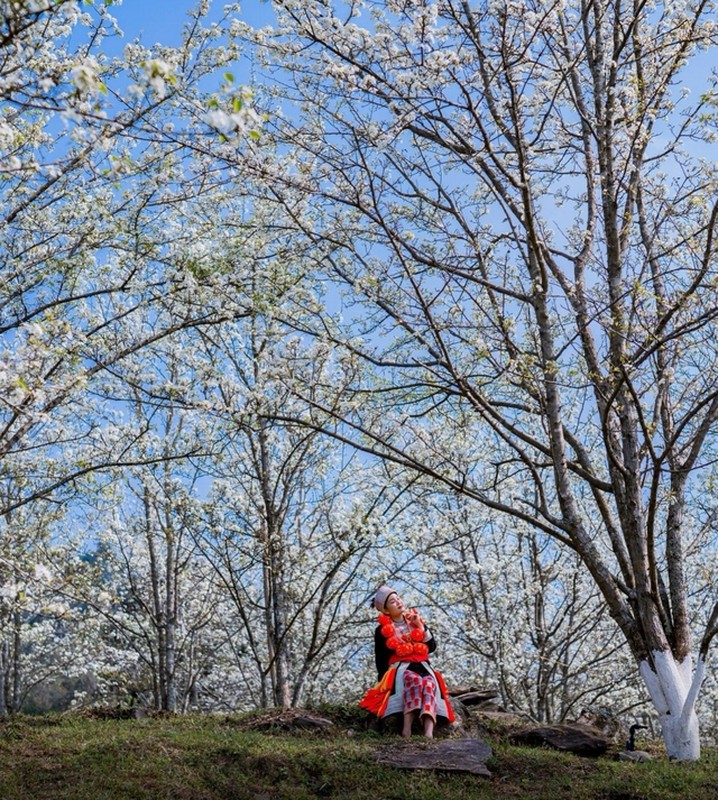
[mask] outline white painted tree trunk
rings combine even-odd
[[[653,651],[654,667],[647,660],[640,663],[640,672],[648,689],[653,703],[661,718],[663,736],[668,756],[675,760],[698,760],[700,756],[699,726],[695,710],[695,703],[705,672],[705,662],[700,656],[694,673],[693,666],[693,659],[690,654],[681,662],[677,662],[670,652]]]

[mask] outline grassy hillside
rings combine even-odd
[[[71,716],[15,719],[0,724],[0,795],[3,800],[202,800],[306,800],[310,798],[340,798],[344,800],[448,800],[514,798],[537,800],[714,800],[718,795],[718,752],[707,749],[698,764],[672,764],[656,750],[656,759],[646,764],[620,763],[611,755],[595,760],[561,754],[545,749],[511,747],[499,726],[485,732],[484,738],[495,751],[489,765],[494,777],[402,771],[375,763],[383,748],[404,746],[401,738],[369,732],[352,725],[349,714],[336,713],[337,727],[321,732],[284,732],[280,729],[256,730],[257,716],[243,717],[194,716],[121,720]]]

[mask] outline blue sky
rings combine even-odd
[[[112,5],[111,12],[118,20],[127,40],[140,36],[144,45],[149,46],[157,42],[172,44],[177,42],[188,11],[196,5],[195,0],[122,0],[121,5]],[[270,0],[246,0],[241,5],[241,18],[251,24],[262,25],[270,22],[272,15]],[[220,14],[226,0],[213,0],[212,7],[216,14]]]

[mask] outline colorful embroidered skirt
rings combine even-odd
[[[401,713],[419,708],[411,696],[411,687],[415,682],[413,677],[422,678],[409,670],[408,682],[405,682],[405,675],[410,665],[408,662],[400,662],[390,667],[379,682],[367,691],[358,705],[381,718],[397,713]],[[452,723],[455,719],[443,677],[439,671],[433,669],[427,661],[421,662],[434,686],[434,704],[429,701],[430,709],[420,712],[430,714],[434,719],[437,715],[445,718]],[[407,707],[406,692],[409,687],[409,703],[411,707]]]

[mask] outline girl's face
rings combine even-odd
[[[401,617],[404,610],[404,604],[400,596],[396,593],[392,593],[385,602],[385,608],[388,614],[394,619],[398,619]]]

